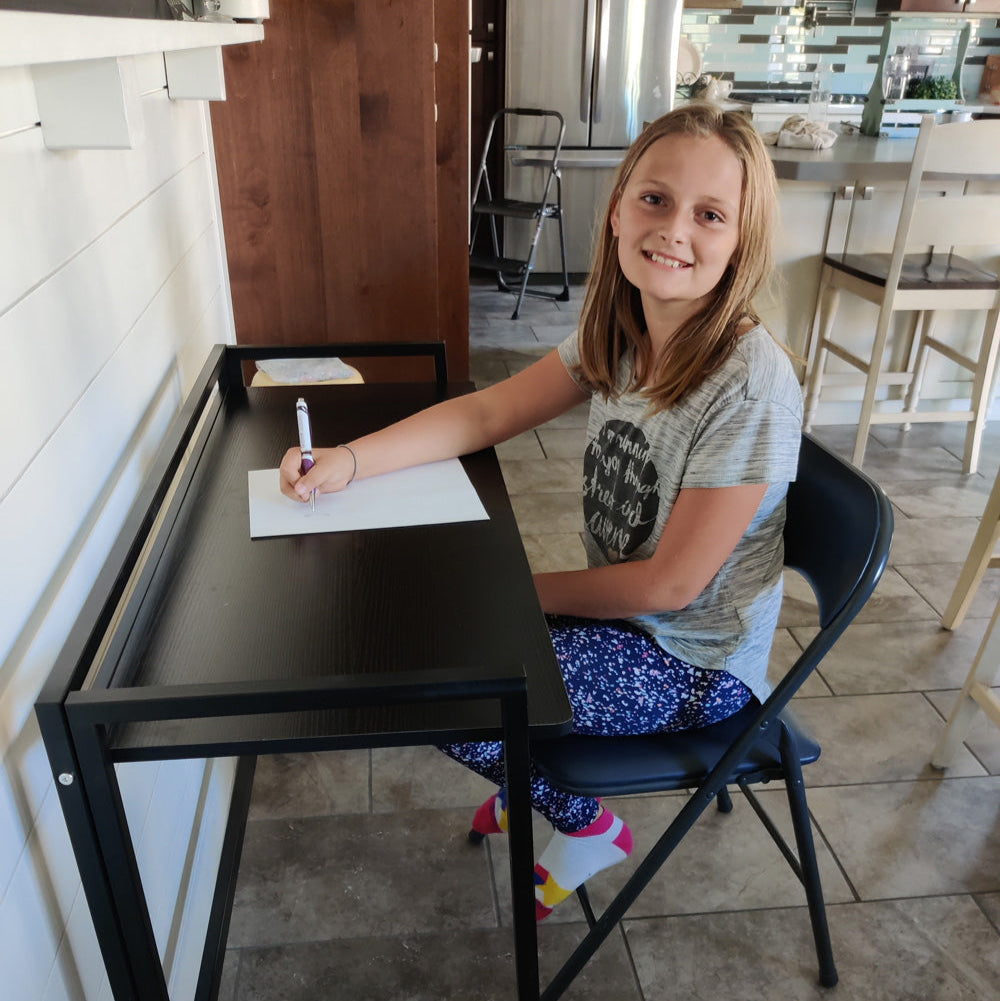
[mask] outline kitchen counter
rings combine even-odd
[[[875,138],[862,135],[845,135],[840,135],[832,147],[819,151],[768,146],[778,180],[824,182],[836,185],[863,179],[870,183],[889,180],[905,180],[915,147],[915,139]]]

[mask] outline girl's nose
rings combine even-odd
[[[682,243],[688,239],[687,228],[683,216],[679,213],[675,212],[671,212],[667,217],[662,220],[659,233],[661,239],[668,243]]]

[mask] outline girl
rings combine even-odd
[[[787,356],[761,325],[751,302],[769,274],[777,186],[765,148],[747,118],[709,104],[691,104],[649,124],[623,159],[605,215],[577,333],[525,371],[496,386],[446,402],[344,447],[314,450],[315,467],[300,477],[300,450],[290,449],[281,465],[282,490],[305,502],[313,489],[336,492],[357,478],[475,451],[513,437],[589,400],[588,442],[583,469],[586,570],[535,575],[536,586],[574,711],[575,733],[618,735],[694,728],[718,721],[768,693],[766,668],[781,599],[782,535],[786,486],[795,477],[802,414],[800,389]],[[539,920],[592,874],[627,857],[633,842],[627,825],[596,800],[564,793],[534,773],[531,802],[556,828],[536,867],[536,907]],[[500,743],[450,745],[445,751],[501,786],[504,778]],[[476,812],[473,829],[485,834],[507,829],[503,788]]]

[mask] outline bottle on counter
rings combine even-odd
[[[825,125],[828,119],[829,106],[831,97],[830,67],[820,59],[815,66],[809,97],[807,117],[808,121],[816,121]]]

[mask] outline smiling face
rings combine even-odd
[[[708,297],[722,277],[739,242],[739,226],[743,176],[741,165],[728,145],[717,136],[703,137],[679,134],[667,135],[653,143],[637,162],[610,215],[611,228],[618,241],[618,258],[624,276],[639,290],[651,336],[658,327],[670,334],[705,305]]]

